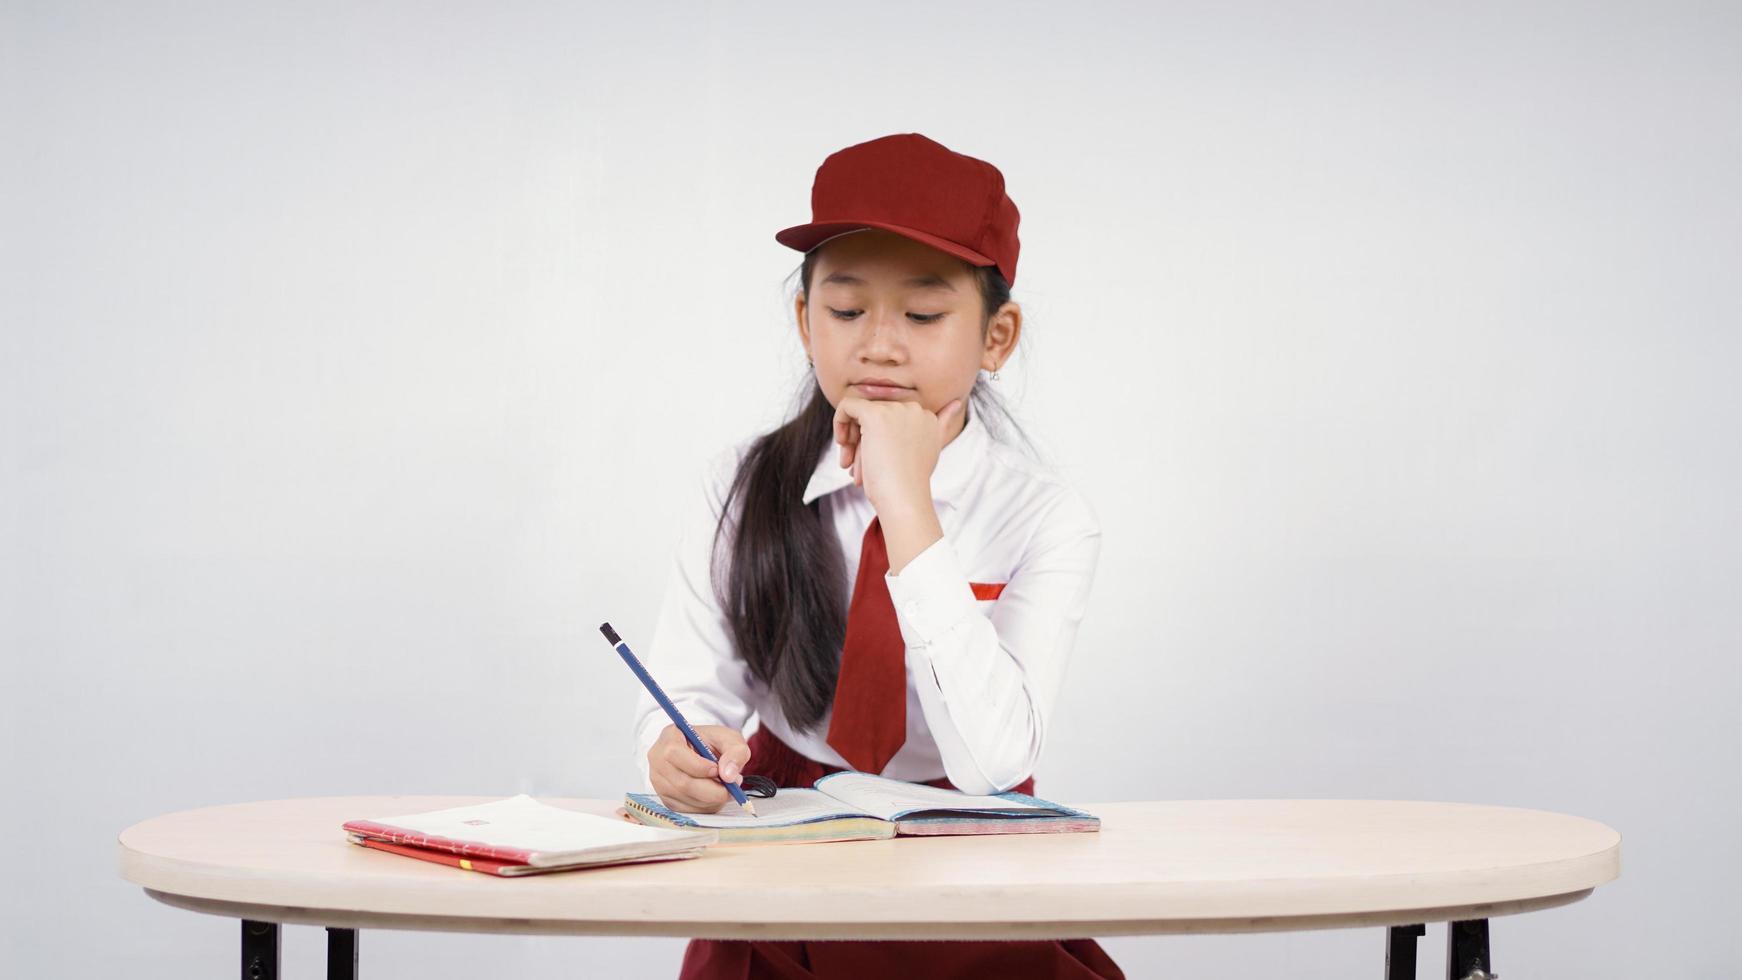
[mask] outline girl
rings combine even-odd
[[[824,774],[848,768],[980,794],[1034,790],[1032,768],[1039,757],[1098,560],[1100,529],[1087,502],[1049,470],[993,440],[980,411],[993,397],[978,372],[997,373],[1019,342],[1022,310],[1009,296],[1018,254],[1018,213],[996,168],[912,132],[883,137],[834,152],[818,168],[812,190],[813,221],[777,232],[776,240],[804,253],[795,311],[801,341],[815,369],[808,402],[788,423],[715,456],[698,506],[681,531],[677,559],[649,649],[649,667],[720,762],[699,757],[645,692],[637,705],[638,758],[647,787],[675,810],[717,812],[731,799],[721,782],[759,773],[786,787],[807,787]],[[691,941],[682,963],[683,980],[920,976],[1123,977],[1097,942],[1086,940],[988,943]],[[746,740],[741,732],[754,712],[761,726]]]

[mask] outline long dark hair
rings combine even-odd
[[[834,409],[813,376],[807,374],[802,404],[787,422],[754,440],[740,464],[723,505],[711,549],[716,553],[725,538],[734,500],[742,501],[724,582],[713,582],[736,649],[755,677],[770,687],[788,723],[798,730],[814,730],[831,707],[845,632],[848,607],[843,556],[833,529],[823,523],[818,500],[805,506],[801,496],[824,450],[832,442]],[[996,391],[977,378],[965,408],[982,419],[995,439],[1007,424],[1029,443]],[[1009,285],[995,267],[973,267],[983,302],[982,337],[994,314],[1011,298]],[[799,271],[802,291],[808,295],[818,251],[807,252]]]

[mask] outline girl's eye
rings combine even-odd
[[[850,321],[855,319],[863,310],[838,310],[831,307],[830,312],[836,319]],[[907,315],[919,323],[933,323],[947,314],[943,313],[929,315],[911,313]]]

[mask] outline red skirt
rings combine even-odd
[[[1030,941],[756,941],[694,939],[687,945],[679,980],[886,980],[903,977],[950,978],[1011,977],[1029,980],[1123,980],[1125,974],[1093,939]],[[748,739],[752,755],[743,772],[770,777],[780,787],[806,787],[840,767],[824,765],[801,755],[762,727]],[[1020,793],[1033,794],[1033,776],[1014,788]],[[933,786],[955,788],[946,778],[930,782]]]

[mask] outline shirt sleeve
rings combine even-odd
[[[983,613],[947,535],[934,543],[886,580],[907,648],[907,668],[950,781],[965,793],[984,794],[1004,792],[1030,776],[1038,761],[1078,628],[1084,615],[1099,555],[1100,529],[1091,508],[1078,492],[1068,487],[1047,510],[988,616]]]
[[[742,731],[752,714],[751,681],[747,665],[735,655],[728,624],[715,594],[711,577],[713,535],[726,490],[730,485],[739,455],[735,452],[716,455],[680,523],[679,537],[656,622],[646,654],[636,651],[646,668],[691,726],[720,725]],[[647,752],[671,719],[644,687],[637,698],[633,724],[637,764],[647,793],[652,791]],[[722,544],[720,563],[724,565],[729,536]]]

